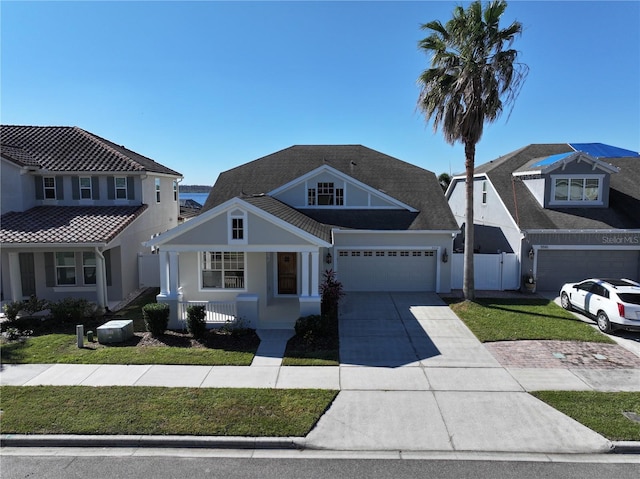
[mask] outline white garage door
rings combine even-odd
[[[436,256],[434,251],[346,250],[348,251],[339,251],[337,261],[338,280],[343,283],[345,291],[435,291],[436,285]]]
[[[539,250],[538,256],[537,279],[537,290],[542,291],[558,291],[564,283],[577,282],[587,278],[623,278],[638,279],[640,264],[640,251],[616,250]]]

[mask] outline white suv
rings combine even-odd
[[[626,279],[588,279],[578,283],[567,283],[561,288],[560,297],[562,307],[568,310],[577,309],[596,319],[598,327],[603,332],[608,333],[616,329],[623,329],[640,331],[640,283]]]

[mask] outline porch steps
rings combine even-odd
[[[258,329],[256,332],[261,341],[253,360],[250,366],[280,366],[282,361],[288,340],[295,335],[294,329]]]

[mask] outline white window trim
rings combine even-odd
[[[128,183],[129,179],[125,176],[115,176],[114,179],[114,199],[117,201],[122,201],[129,200],[128,195]],[[117,182],[118,184],[118,179],[123,179],[124,181],[124,187],[118,187]],[[124,190],[124,197],[120,198],[119,196],[118,198],[118,190]]]
[[[73,254],[74,260],[73,266],[59,265],[58,262],[58,252],[54,254],[55,281],[55,287],[74,287],[78,286],[77,267],[77,258],[75,252],[70,254]],[[73,268],[74,272],[74,284],[60,284],[58,281],[59,276],[58,275],[58,269],[69,269]],[[60,252],[59,253],[63,254],[65,253],[69,253],[68,251],[66,252]]]
[[[43,199],[46,200],[57,200],[57,178],[54,176],[46,176],[44,177],[43,178]],[[46,186],[46,181],[50,179],[53,180],[53,186]],[[53,191],[53,197],[49,198],[48,196],[47,198],[47,191]]]
[[[329,181],[310,181],[308,180],[304,182],[306,194],[305,203],[305,207],[322,208],[344,208],[347,203],[347,191],[346,182],[333,180]],[[332,204],[319,204],[320,192],[320,184],[324,185],[328,184],[332,184]],[[337,191],[341,189],[342,195],[341,194],[342,204],[338,204],[338,196]],[[309,202],[310,196],[310,191],[313,191],[314,204]]]
[[[204,292],[220,291],[220,292],[243,291],[247,291],[248,280],[247,269],[247,252],[237,251],[212,250],[210,251],[200,251],[198,254],[198,259],[199,277],[198,281],[199,291]],[[225,253],[243,253],[243,274],[244,288],[226,288],[224,285],[225,268],[224,270],[224,257]],[[210,269],[206,271],[220,271],[222,276],[222,287],[218,288],[204,287],[203,283],[204,261],[204,255],[210,253],[221,253],[222,257],[222,270],[216,270]]]
[[[242,211],[244,213],[240,214],[229,212],[227,216],[228,234],[228,244],[248,244],[248,226],[247,215],[246,211]],[[233,239],[233,219],[242,219],[242,231],[243,235],[242,239]]]
[[[92,183],[92,178],[89,176],[81,176],[83,177],[79,177],[78,181],[79,191],[79,199],[82,200],[92,200],[93,198]],[[82,180],[85,179],[89,180],[89,186],[87,187],[82,185]],[[89,194],[88,198],[84,198],[82,194],[83,190],[88,190]]]
[[[173,192],[174,202],[177,202],[178,200],[178,182],[177,180],[173,180]]]
[[[155,178],[155,191],[156,203],[160,203],[161,201],[161,182],[160,178]]]
[[[550,175],[551,183],[549,202],[549,206],[582,206],[603,205],[603,188],[605,175],[566,174],[564,175]],[[571,179],[580,179],[584,180],[593,179],[598,179],[598,200],[555,200],[556,186],[556,181],[564,178],[570,182]],[[570,197],[570,192],[568,190],[569,195]]]
[[[487,203],[488,189],[487,182],[488,181],[484,180],[482,182],[482,205],[486,205]]]
[[[97,260],[95,254],[95,253],[86,251],[81,253],[82,271],[82,283],[86,286],[97,286],[97,277],[95,283],[89,283],[85,282],[85,276],[86,278],[85,269],[88,268],[94,268],[97,276]],[[85,254],[92,254],[95,263],[93,265],[89,264],[85,264]]]

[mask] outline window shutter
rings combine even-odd
[[[55,287],[55,276],[54,257],[53,253],[49,252],[44,253],[45,267],[45,279],[47,287]]]
[[[55,180],[56,188],[56,199],[59,200],[63,200],[64,198],[64,186],[63,177],[56,177],[56,182]]]
[[[107,177],[107,186],[108,190],[107,193],[107,197],[110,201],[115,199],[115,181],[114,177]]]
[[[107,286],[112,286],[112,276],[111,257],[110,250],[108,250],[103,252],[103,255],[105,260],[105,264],[106,276]]]
[[[131,176],[127,177],[127,199],[130,200],[134,200],[135,198],[135,191],[134,186],[135,188],[134,180],[135,182],[135,177]]]
[[[97,200],[101,199],[100,198],[99,189],[99,177],[93,177],[91,178],[92,186],[92,199]]]
[[[75,200],[79,200],[80,198],[79,183],[79,178],[77,177],[72,177],[72,199]]]
[[[36,199],[39,200],[43,200],[44,198],[43,176],[34,176],[35,186],[35,191]]]

